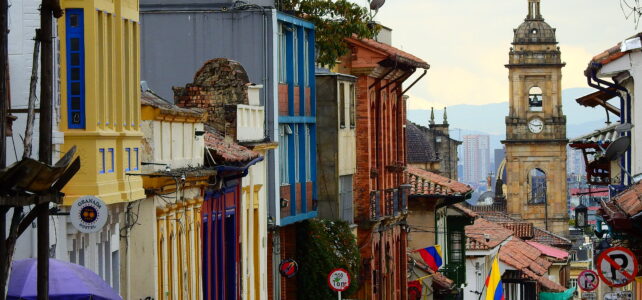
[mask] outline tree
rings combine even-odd
[[[338,58],[348,53],[349,49],[345,39],[354,35],[360,38],[373,38],[377,33],[380,27],[374,23],[368,9],[360,6],[347,0],[276,0],[277,9],[309,21],[315,24],[315,29],[317,56],[317,63],[331,67],[335,65]]]

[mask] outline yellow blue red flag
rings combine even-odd
[[[486,285],[486,300],[504,300],[504,296],[502,283],[501,278],[501,272],[499,268],[498,255],[496,255],[493,261],[490,272],[486,280],[485,287]]]

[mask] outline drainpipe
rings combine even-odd
[[[427,74],[427,69],[424,69],[424,71],[420,77],[419,77],[408,87],[400,94],[403,95],[410,89],[420,80]]]
[[[597,77],[597,69],[602,67],[602,64],[596,63],[591,63],[585,74],[589,86],[604,92],[610,95],[617,96],[620,98],[620,122],[631,123],[631,115],[630,111],[631,101],[631,96],[629,91],[624,87],[617,83],[611,83]],[[630,148],[627,152],[626,159],[622,156],[621,161],[622,166],[626,160],[626,170],[631,170],[631,152]],[[606,88],[602,87],[601,84],[614,89],[624,92],[626,95],[626,100],[621,94],[610,91]],[[626,173],[624,170],[621,170],[620,178],[622,178],[621,184],[624,184],[623,180]],[[628,177],[628,185],[632,184],[631,183],[632,178]],[[624,135],[630,136],[632,132],[628,132]],[[593,79],[596,83],[592,83]]]

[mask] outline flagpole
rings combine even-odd
[[[492,266],[493,262],[498,256],[502,246],[501,243],[498,249],[497,253],[493,259],[491,261],[491,268],[486,278],[490,277],[490,273],[492,272]],[[485,287],[486,289],[486,285],[485,283],[479,295],[479,296],[478,300],[481,300]],[[501,274],[500,275],[501,277]]]

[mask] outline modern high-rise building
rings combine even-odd
[[[490,160],[489,141],[490,139],[488,135],[467,135],[463,137],[463,150],[464,154],[463,159],[463,181],[467,183],[476,183],[486,179],[490,170]]]

